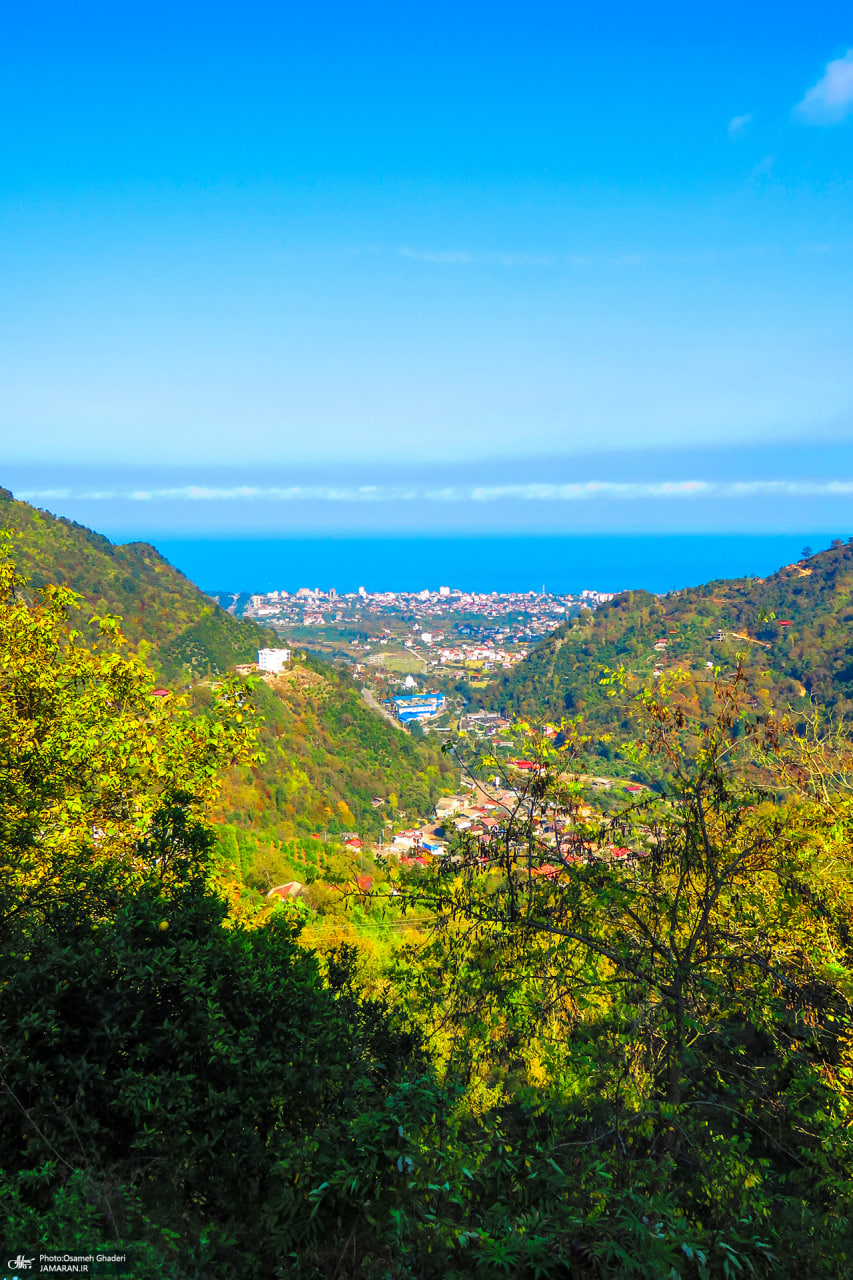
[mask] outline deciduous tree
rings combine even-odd
[[[121,653],[122,637],[117,619],[102,617],[98,645],[89,648],[68,620],[80,598],[63,586],[47,586],[30,598],[26,582],[8,560],[0,562],[0,918],[5,924],[29,918],[57,897],[106,904],[117,886],[156,873],[162,880],[176,872],[169,827],[202,818],[215,794],[223,768],[232,761],[250,759],[254,752],[252,719],[242,686],[223,681],[207,714],[192,716],[185,697],[155,688],[153,676],[140,662]]]

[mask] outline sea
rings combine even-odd
[[[441,585],[478,593],[540,592],[575,595],[584,589],[605,592],[642,588],[658,594],[723,578],[762,577],[800,557],[807,544],[815,552],[828,546],[829,537],[798,534],[715,534],[514,536],[242,538],[216,539],[157,538],[156,545],[166,558],[206,592],[264,592],[272,590],[297,591],[301,586],[350,593],[363,586],[367,592],[437,590]]]

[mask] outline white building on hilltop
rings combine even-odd
[[[271,673],[279,673],[291,658],[291,650],[286,648],[266,648],[258,650],[258,666],[261,671]]]

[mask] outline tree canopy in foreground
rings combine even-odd
[[[603,821],[586,817],[571,769],[584,727],[564,726],[561,750],[530,734],[528,769],[487,840],[461,837],[448,858],[424,870],[389,873],[380,906],[415,913],[430,935],[364,986],[357,953],[346,948],[317,955],[299,946],[300,908],[286,905],[247,924],[234,920],[215,890],[215,849],[207,819],[223,769],[256,753],[245,691],[224,682],[203,712],[158,694],[146,669],[121,653],[116,623],[106,618],[93,648],[68,623],[74,597],[50,586],[29,602],[13,569],[2,566],[0,622],[0,1191],[8,1239],[75,1252],[122,1244],[136,1248],[133,1277],[313,1278],[616,1277],[848,1276],[853,1255],[849,1182],[852,997],[849,747],[844,731],[819,720],[796,729],[744,700],[740,675],[718,682],[703,725],[683,713],[677,685],[640,696],[633,749],[661,783]]]

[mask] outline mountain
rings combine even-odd
[[[367,706],[349,675],[312,658],[297,658],[291,668],[271,684],[261,683],[253,695],[262,713],[261,739],[268,760],[252,770],[233,770],[226,780],[219,816],[231,824],[287,839],[302,832],[324,830],[333,834],[353,827],[370,836],[381,836],[385,818],[400,808],[411,818],[428,814],[441,791],[453,788],[459,774],[438,748],[390,724]],[[257,648],[280,643],[274,633],[227,613],[147,543],[112,544],[109,539],[75,522],[14,500],[9,490],[0,490],[0,530],[8,530],[13,561],[34,587],[63,582],[84,597],[79,624],[85,631],[94,615],[119,614],[130,649],[151,666],[164,681],[189,683],[200,714],[212,696],[204,678],[257,658]],[[390,804],[374,807],[374,800],[390,800]]]
[[[645,682],[674,667],[686,672],[694,682],[701,702],[702,686],[710,685],[714,668],[732,669],[741,654],[757,705],[805,707],[807,697],[845,715],[853,711],[853,540],[845,544],[836,540],[828,550],[783,567],[765,579],[750,578],[717,581],[658,597],[642,590],[625,592],[593,612],[586,610],[557,629],[512,671],[480,691],[481,705],[510,714],[552,720],[581,713],[593,724],[617,733],[625,724],[622,711],[601,686],[601,667],[625,667],[630,674]]]
[[[65,583],[84,597],[79,623],[85,631],[92,616],[107,613],[120,615],[130,650],[148,662],[164,680],[221,673],[234,664],[255,660],[258,648],[276,643],[274,634],[250,622],[237,621],[206,596],[150,544],[138,542],[115,546],[108,538],[74,522],[13,499],[11,492],[0,489],[0,529],[11,533],[10,552],[15,564],[36,589],[50,583]]]

